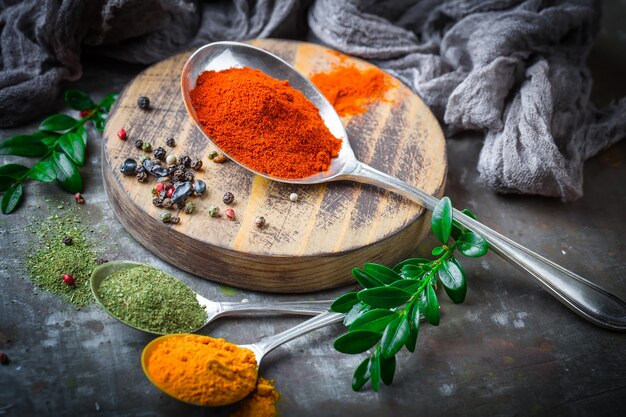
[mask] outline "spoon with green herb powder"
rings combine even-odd
[[[267,314],[272,313],[315,315],[328,310],[332,300],[265,303],[261,304],[248,302],[214,302],[196,293],[181,281],[158,269],[148,265],[131,261],[111,261],[95,269],[91,277],[91,288],[95,298],[109,314],[127,325],[136,329],[155,334],[193,333],[219,317],[255,313]]]

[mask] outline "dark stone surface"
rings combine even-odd
[[[535,282],[491,253],[481,260],[466,261],[470,289],[465,304],[455,305],[441,297],[443,313],[440,327],[423,326],[416,354],[400,353],[395,383],[376,394],[368,390],[354,394],[350,387],[351,375],[362,355],[342,355],[333,350],[331,341],[341,333],[340,325],[324,329],[283,346],[265,358],[260,374],[275,380],[282,397],[279,406],[282,416],[402,416],[407,415],[597,416],[621,416],[626,405],[626,335],[597,328],[567,310]],[[12,364],[0,367],[0,415],[15,416],[47,415],[62,416],[134,416],[227,415],[230,409],[204,409],[180,403],[159,392],[146,380],[140,365],[141,350],[153,338],[118,323],[96,305],[78,311],[55,296],[34,289],[23,267],[24,255],[32,251],[34,237],[25,229],[54,213],[74,206],[73,197],[50,184],[28,184],[25,204],[13,215],[0,217],[0,351],[8,354]],[[483,141],[475,134],[449,140],[449,171],[447,193],[458,207],[472,208],[484,223],[626,299],[625,215],[626,199],[626,142],[620,143],[585,164],[585,197],[568,205],[546,198],[495,195],[483,187],[474,167]],[[134,241],[113,217],[108,207],[100,173],[100,138],[90,139],[87,164],[81,169],[85,182],[85,203],[79,213],[99,242],[99,251],[109,259],[128,259],[151,263],[175,275],[208,298],[220,301],[322,299],[338,296],[343,290],[295,296],[280,296],[228,289],[195,277],[162,262]],[[248,343],[299,323],[296,317],[222,319],[200,332],[238,343]],[[112,61],[87,59],[84,78],[71,86],[89,91],[98,97],[120,88],[143,68]],[[611,56],[595,53],[593,69],[611,64]],[[27,125],[20,129],[0,132],[2,138],[35,127]],[[434,242],[427,240],[415,254],[424,256]],[[609,100],[610,89],[606,89],[601,100]]]

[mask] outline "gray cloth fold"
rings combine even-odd
[[[599,4],[591,0],[548,1],[520,0],[375,1],[371,0],[246,0],[202,2],[179,0],[22,0],[0,0],[0,126],[14,126],[49,110],[63,80],[75,80],[81,76],[80,56],[82,52],[98,53],[131,62],[151,63],[177,52],[215,40],[263,37],[313,38],[343,52],[368,59],[398,77],[423,98],[450,134],[468,129],[485,132],[485,141],[477,167],[486,184],[499,192],[538,194],[572,200],[582,196],[582,162],[626,135],[626,98],[601,112],[590,104],[591,77],[585,63],[599,24]]]

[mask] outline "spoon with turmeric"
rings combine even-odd
[[[183,100],[188,113],[203,134],[233,161],[256,174],[275,181],[301,185],[347,180],[378,186],[394,192],[432,210],[438,205],[439,199],[413,186],[364,164],[355,157],[341,120],[333,107],[311,81],[282,59],[268,52],[250,45],[236,42],[215,42],[200,48],[189,57],[182,71],[181,84]],[[537,280],[548,292],[573,311],[596,325],[618,331],[626,331],[626,302],[614,294],[504,236],[454,208],[454,220],[486,239],[492,251]],[[238,119],[235,110],[223,117],[207,109],[213,102],[197,102],[199,114],[194,106],[195,88],[206,88],[216,93],[215,100],[223,99],[221,105],[236,103],[248,111],[254,104],[268,111],[282,122],[280,127],[263,120],[261,112],[238,112],[247,115]],[[269,95],[253,104],[249,93],[260,81]],[[223,131],[228,126],[238,130],[248,122],[249,141],[240,140],[242,132]],[[292,141],[298,132],[303,134],[301,143]],[[261,119],[249,123],[250,114]],[[211,88],[213,82],[218,83],[221,88]],[[292,143],[300,144],[297,150]],[[249,84],[241,84],[248,79]]]
[[[282,302],[218,302],[210,300],[195,292],[188,287],[181,281],[152,266],[137,262],[125,260],[106,262],[93,271],[90,280],[91,290],[97,302],[112,316],[126,325],[145,332],[160,335],[171,333],[182,331],[196,332],[220,317],[256,314],[279,314],[314,315],[328,310],[333,300]],[[158,278],[160,284],[166,286],[165,294],[160,294],[142,289],[138,290],[132,286],[126,285],[118,291],[122,303],[117,299],[103,297],[102,284],[108,279],[115,279],[117,273],[133,268],[141,268],[143,282],[150,282]],[[180,318],[185,322],[176,324],[171,315],[167,315],[168,321],[164,323],[154,309],[148,317],[139,321],[139,309],[144,309],[148,306],[166,306],[169,310],[197,308],[204,318],[197,319]],[[190,307],[177,305],[181,301],[167,294],[175,291],[182,292],[189,297],[194,305]],[[123,304],[123,308],[118,305]]]
[[[224,406],[238,401],[250,394],[255,387],[258,375],[258,369],[265,355],[286,342],[322,327],[341,321],[344,315],[340,313],[325,312],[287,330],[252,344],[239,346],[220,339],[191,334],[172,334],[159,337],[150,342],[143,350],[141,360],[144,372],[149,380],[158,388],[167,394],[179,400],[197,405],[210,406]]]

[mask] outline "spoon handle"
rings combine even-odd
[[[244,303],[240,302],[219,302],[221,315],[226,316],[237,315],[241,313],[264,314],[272,314],[277,313],[303,315],[313,315],[328,311],[333,300],[321,300],[317,301],[307,301],[263,303],[248,302]]]
[[[315,330],[340,321],[344,318],[344,314],[331,312],[327,311],[305,321],[295,326],[275,335],[270,336],[254,344],[258,349],[257,360],[259,363],[263,356],[279,346],[293,339]]]
[[[573,311],[596,325],[618,331],[626,331],[626,304],[624,300],[582,277],[564,268],[504,236],[455,209],[453,216],[459,223],[480,235],[489,243],[490,249],[515,266],[536,278],[543,287],[555,297]],[[378,186],[397,193],[420,204],[431,211],[440,200],[396,178],[361,163],[352,172],[340,178]]]

